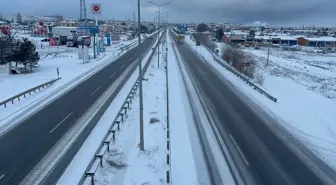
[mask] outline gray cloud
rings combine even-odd
[[[258,20],[277,25],[314,25],[331,25],[335,26],[336,22],[332,20],[336,13],[333,9],[336,5],[336,0],[245,0],[170,0],[171,5],[162,7],[162,12],[169,11],[170,20],[183,22],[188,21],[200,22],[217,21],[225,22],[248,23]],[[44,0],[40,1],[32,0],[13,0],[4,2],[0,8],[0,12],[20,12],[28,14],[62,14],[66,16],[79,17],[79,0]],[[117,1],[107,0],[97,0],[93,2],[100,2],[103,6],[103,11],[102,18],[113,18],[117,19],[132,18],[132,12],[137,10],[137,0],[121,0]],[[156,8],[146,1],[142,0],[141,3],[142,19],[149,20],[153,20],[154,15]],[[93,1],[87,0],[88,14],[90,17],[90,5]],[[163,3],[168,1],[162,0],[152,0],[157,3]]]

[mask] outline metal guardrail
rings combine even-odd
[[[225,63],[225,61],[223,61],[220,59],[218,57],[212,50],[205,45],[204,45],[207,50],[212,54],[214,60],[229,71],[231,72],[238,77],[244,81],[250,86],[251,86],[256,90],[262,94],[264,95],[271,100],[275,102],[277,102],[277,98],[274,97],[261,88],[257,85],[252,82],[251,82],[250,78],[245,75],[241,73],[230,65]],[[196,42],[194,38],[193,37],[189,37],[195,42]]]
[[[231,66],[229,65],[225,65],[224,62],[217,58],[217,56],[213,56],[216,54],[212,53],[213,57],[214,60],[231,72],[244,81],[250,86],[251,86],[256,90],[262,94],[264,95],[271,100],[275,102],[277,102],[277,98],[274,97],[258,86],[252,82],[251,81],[250,79],[241,73],[239,72]]]
[[[95,174],[99,167],[103,166],[103,157],[105,153],[110,151],[110,143],[115,140],[115,134],[119,129],[120,131],[120,124],[126,119],[124,119],[127,115],[127,111],[130,107],[130,105],[136,94],[136,92],[140,82],[140,78],[139,76],[137,80],[135,83],[129,93],[126,99],[123,103],[118,113],[114,119],[108,131],[104,137],[103,140],[94,155],[81,178],[78,184],[79,185],[87,184],[92,185],[94,185],[94,178]],[[155,53],[156,49],[160,43],[159,41],[152,50],[152,52],[145,65],[143,69],[142,70],[141,77],[142,79],[149,65],[152,58]],[[162,36],[161,34],[160,41],[162,38],[165,34],[165,32],[163,32]]]
[[[4,105],[5,109],[7,106],[7,104],[11,102],[13,105],[16,98],[19,102],[20,101],[20,97],[22,97],[22,95],[25,99],[27,94],[31,94],[32,92],[36,92],[36,90],[40,90],[40,89],[51,85],[55,82],[61,79],[62,78],[57,78],[37,86],[20,93],[16,95],[1,102],[0,101],[0,106]]]

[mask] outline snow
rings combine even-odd
[[[96,182],[98,185],[111,183],[120,184],[146,184],[150,185],[163,184],[166,182],[166,168],[168,168],[166,161],[167,146],[166,141],[166,102],[166,89],[164,64],[162,61],[159,69],[155,66],[156,60],[155,55],[144,78],[146,79],[143,84],[144,94],[144,133],[145,151],[141,152],[138,147],[140,134],[139,129],[139,120],[138,97],[136,97],[134,106],[132,104],[132,109],[126,121],[121,127],[121,132],[118,133],[116,137],[116,142],[112,145],[112,150],[104,159],[106,162],[103,167],[98,170],[96,176]],[[158,122],[151,123],[151,120],[155,120],[156,118]]]
[[[243,50],[249,53],[256,58],[259,62],[259,66],[263,71],[267,71],[268,75],[277,76],[283,76],[290,79],[303,86],[307,87],[307,89],[320,93],[327,98],[332,99],[336,99],[336,54],[326,54],[310,53],[299,51],[284,51],[280,49],[270,49],[270,62],[268,68],[265,67],[267,55],[267,49],[263,48],[259,50],[249,49],[245,49]]]
[[[177,52],[177,57],[181,66],[180,74],[176,75],[180,77],[180,81],[184,80],[185,90],[181,89],[181,92],[176,91],[176,96],[181,97],[184,101],[177,99],[180,105],[171,107],[181,107],[181,104],[185,105],[184,116],[189,116],[186,122],[190,139],[182,137],[187,134],[175,134],[179,136],[172,137],[172,139],[178,137],[178,140],[172,144],[172,146],[176,145],[180,147],[179,151],[183,150],[183,154],[188,153],[188,147],[182,145],[180,140],[190,140],[192,148],[192,153],[187,156],[182,156],[183,160],[195,158],[194,159],[195,166],[189,165],[190,166],[184,164],[185,162],[174,164],[172,161],[172,173],[175,181],[176,176],[180,177],[178,183],[179,184],[196,184],[196,182],[190,183],[182,183],[187,180],[192,181],[198,180],[198,184],[211,184],[209,175],[206,169],[208,165],[211,166],[212,172],[216,179],[211,179],[217,182],[221,181],[224,184],[234,184],[233,177],[228,166],[229,163],[238,181],[242,182],[239,174],[227,147],[221,137],[216,137],[219,133],[218,127],[212,127],[213,124],[218,121],[217,118],[212,117],[208,118],[209,113],[211,109],[202,107],[205,103],[204,97],[197,96],[200,92],[192,85],[196,83],[190,76],[187,69],[183,63],[182,57]],[[201,147],[200,137],[202,137],[204,144],[204,151],[206,149],[209,160],[209,164],[205,162],[203,151]],[[192,172],[187,177],[180,175],[182,170]],[[196,130],[196,124],[198,124],[200,132],[202,136],[199,136]],[[176,130],[183,130],[180,124],[176,126]],[[194,111],[194,120],[192,120],[190,111]],[[191,175],[195,169],[197,173],[195,177]],[[176,157],[179,158],[181,154],[176,152]],[[227,157],[228,163],[225,158],[224,154]],[[179,109],[175,112],[182,112]],[[191,105],[188,101],[193,102]],[[193,122],[197,119],[196,123]],[[172,102],[171,98],[169,102]]]
[[[75,85],[79,82],[103,67],[114,61],[127,51],[120,52],[119,48],[122,44],[126,45],[138,41],[132,40],[134,41],[123,42],[117,46],[108,47],[106,52],[104,54],[100,54],[97,59],[93,59],[88,63],[84,63],[80,60],[77,59],[77,54],[73,52],[61,53],[51,58],[40,59],[38,71],[30,74],[10,75],[0,75],[0,101],[2,101],[31,88],[51,80],[57,78],[57,68],[59,69],[61,80],[59,80],[51,86],[42,90],[27,96],[27,97],[19,102],[14,101],[14,104],[8,104],[7,108],[1,107],[0,120],[0,133],[1,133],[8,129],[16,122],[24,116],[27,115],[41,106],[49,102],[47,99],[51,99],[60,94],[60,92],[64,92]],[[135,45],[131,46],[135,48]]]
[[[111,125],[114,118],[118,113],[119,110],[126,98],[133,85],[137,79],[138,75],[138,69],[136,69],[120,92],[118,94],[99,121],[74,158],[60,179],[57,184],[62,185],[74,184],[78,184],[79,180],[84,173],[90,161],[104,137],[105,134]],[[74,135],[72,131],[78,130],[78,128],[72,127],[74,128],[67,133],[65,137]],[[142,62],[143,66],[148,59],[150,54],[150,51],[145,57]],[[49,153],[57,153],[57,151],[52,151]],[[75,124],[81,125],[83,124],[79,122]],[[61,141],[59,145],[64,146]],[[84,118],[82,121],[89,120]],[[132,107],[136,107],[136,105],[132,105]],[[137,102],[134,99],[133,102]],[[116,138],[120,138],[117,135]]]
[[[168,42],[168,58],[169,100],[169,113],[171,140],[171,165],[172,182],[175,184],[209,184],[209,178],[205,169],[206,168],[200,144],[197,138],[197,133],[192,115],[191,107],[183,80],[183,77],[180,71],[172,45],[173,42],[169,37]]]
[[[278,102],[274,103],[253,89],[215,61],[208,50],[202,46],[197,48],[199,52],[213,68],[220,73],[225,81],[231,82],[232,86],[245,94],[250,103],[261,108],[279,122],[279,124],[296,137],[317,155],[333,168],[336,169],[336,152],[335,148],[336,144],[336,125],[334,124],[336,119],[336,114],[335,110],[336,104],[334,100],[325,96],[333,96],[335,89],[315,90],[313,91],[305,86],[319,86],[317,78],[322,78],[331,79],[326,82],[329,85],[333,85],[335,78],[333,75],[335,62],[330,58],[321,59],[319,56],[313,56],[309,54],[295,54],[297,58],[291,61],[290,59],[273,56],[270,57],[271,63],[270,67],[264,70],[265,80],[263,86],[270,94],[278,98]],[[325,71],[306,65],[309,64],[328,65],[330,71]],[[186,37],[186,43],[191,44],[196,52],[195,43],[190,38]],[[271,71],[280,71],[278,76]],[[253,53],[264,52],[254,50]],[[320,62],[313,62],[316,60]]]

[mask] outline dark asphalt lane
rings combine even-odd
[[[324,184],[319,177],[312,172],[305,164],[302,160],[297,157],[266,125],[251,109],[242,102],[226,83],[224,83],[218,75],[201,59],[197,55],[189,45],[185,44],[177,47],[185,63],[199,83],[200,88],[213,106],[220,121],[215,124],[220,128],[226,128],[219,131],[227,130],[235,143],[242,153],[242,158],[246,158],[247,165],[254,172],[254,176],[260,181],[260,184],[271,185],[320,185]]]
[[[80,117],[124,71],[131,63],[136,62],[136,58],[141,54],[144,54],[147,50],[155,41],[155,39],[147,39],[142,43],[141,47],[135,47],[123,55],[118,59],[74,88],[33,115],[25,120],[16,127],[0,137],[0,185],[7,184],[18,184],[30,171],[39,161],[57,142]]]

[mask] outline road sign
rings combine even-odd
[[[91,8],[92,14],[101,14],[101,4],[97,3],[93,3],[95,4],[91,4]]]
[[[86,36],[99,33],[99,29],[98,26],[79,26],[81,27],[77,27],[76,33],[79,35],[84,36]]]

